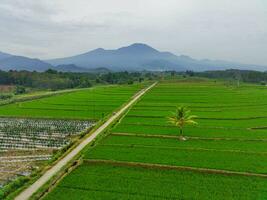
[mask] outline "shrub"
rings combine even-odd
[[[0,100],[4,100],[9,99],[13,97],[13,95],[8,93],[9,94],[0,94]]]
[[[17,86],[15,92],[16,95],[21,94],[27,93],[26,92],[26,88],[22,86]]]

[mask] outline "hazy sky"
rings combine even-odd
[[[0,0],[0,51],[33,57],[46,58],[62,57],[82,53],[100,47],[108,49],[116,48],[137,42],[146,43],[162,51],[170,51],[176,54],[185,54],[197,58],[222,59],[241,62],[267,65],[267,0],[140,0],[24,0]]]

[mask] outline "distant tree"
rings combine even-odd
[[[57,71],[52,69],[49,69],[44,72],[46,73],[53,74],[57,74],[58,72]]]
[[[236,70],[234,74],[234,78],[237,82],[237,87],[241,86],[240,85],[240,82],[242,79],[241,71],[237,70]]]
[[[9,93],[6,94],[5,92],[4,94],[0,94],[0,100],[4,100],[12,98],[13,95]]]
[[[22,94],[26,93],[26,88],[22,86],[16,86],[15,94],[18,95],[18,94]]]
[[[83,79],[82,81],[81,79],[81,82],[79,86],[81,88],[85,88],[92,87],[92,86],[91,82],[87,79]]]
[[[261,85],[266,85],[266,82],[265,81],[261,81],[260,84]]]
[[[190,113],[191,111],[184,106],[180,106],[182,107],[178,107],[171,117],[168,118],[169,122],[174,125],[177,126],[180,130],[180,140],[186,140],[184,136],[183,135],[183,130],[186,125],[195,125],[198,123],[193,120],[198,116],[192,115],[190,115]]]
[[[101,83],[101,82],[100,78],[97,77],[95,81],[97,83]]]
[[[134,82],[132,79],[128,80],[127,84],[128,83],[130,85],[134,83]]]
[[[185,74],[191,77],[195,75],[194,71],[188,70],[184,73],[187,73]]]

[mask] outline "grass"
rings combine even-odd
[[[59,199],[75,199],[79,200],[92,199],[140,199],[200,199],[228,200],[247,199],[263,199],[267,198],[267,183],[265,179],[259,178],[251,178],[239,176],[230,176],[210,174],[195,173],[191,172],[170,170],[149,169],[138,167],[112,166],[113,165],[99,164],[91,165],[83,164],[62,180],[58,186],[49,194],[44,199],[46,200]]]
[[[225,170],[236,172],[245,172],[259,174],[267,174],[267,91],[265,86],[242,84],[238,87],[234,86],[229,86],[223,82],[218,82],[202,80],[170,81],[162,81],[145,95],[110,131],[111,134],[92,147],[88,147],[84,154],[84,159],[99,159],[103,160],[166,165]],[[266,186],[267,182],[266,178],[225,175],[170,170],[156,169],[128,166],[116,166],[115,163],[89,166],[84,164],[68,176],[48,195],[46,199],[63,199],[65,194],[76,199],[115,199],[267,199]],[[197,116],[198,125],[193,127],[186,127],[184,132],[189,140],[183,142],[167,136],[178,136],[180,131],[166,120],[176,106],[186,105],[192,110],[192,114]],[[127,135],[116,135],[116,133],[124,133]]]
[[[206,168],[224,170],[245,172],[256,173],[267,173],[267,154],[263,154],[255,152],[243,152],[233,151],[225,149],[217,150],[213,148],[208,149],[207,147],[201,148],[196,148],[191,146],[187,147],[182,147],[170,148],[166,142],[163,146],[155,146],[147,145],[149,146],[139,145],[100,145],[90,151],[85,155],[85,159],[97,159],[112,160],[130,162],[137,162],[159,164],[178,166],[185,166],[201,168]]]
[[[8,105],[0,106],[0,117],[24,117],[39,118],[82,119],[93,119],[97,120],[105,116],[113,111],[129,99],[132,95],[143,87],[144,87],[144,84],[136,84],[132,85],[114,86],[98,87],[92,88],[59,95],[30,101],[20,102]]]
[[[117,145],[142,146],[147,146],[159,148],[175,148],[180,149],[184,148],[199,149],[204,149],[218,151],[238,151],[242,152],[253,153],[252,152],[261,154],[263,153],[267,154],[267,147],[266,149],[267,142],[259,141],[239,141],[231,140],[233,141],[215,140],[194,140],[190,139],[186,141],[182,142],[177,139],[179,138],[156,138],[146,137],[130,136],[110,135],[102,141],[101,145]]]
[[[221,127],[223,128],[201,127],[186,127],[185,130],[185,135],[188,136],[192,137],[211,138],[225,138],[245,140],[263,139],[267,140],[267,134],[266,129],[251,130],[247,129],[235,129],[227,128]],[[116,127],[116,128],[111,131],[114,132],[129,133],[142,134],[148,134],[173,135],[178,135],[178,130],[176,127],[168,126],[143,125],[133,124],[121,124]]]

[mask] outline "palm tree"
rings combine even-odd
[[[170,123],[174,124],[176,126],[180,129],[180,140],[186,140],[183,136],[183,130],[184,126],[189,125],[194,125],[198,123],[194,121],[194,118],[198,117],[194,115],[190,115],[190,111],[191,112],[187,107],[183,106],[180,107],[177,107],[176,112],[173,113],[173,116],[172,116],[168,118]]]

